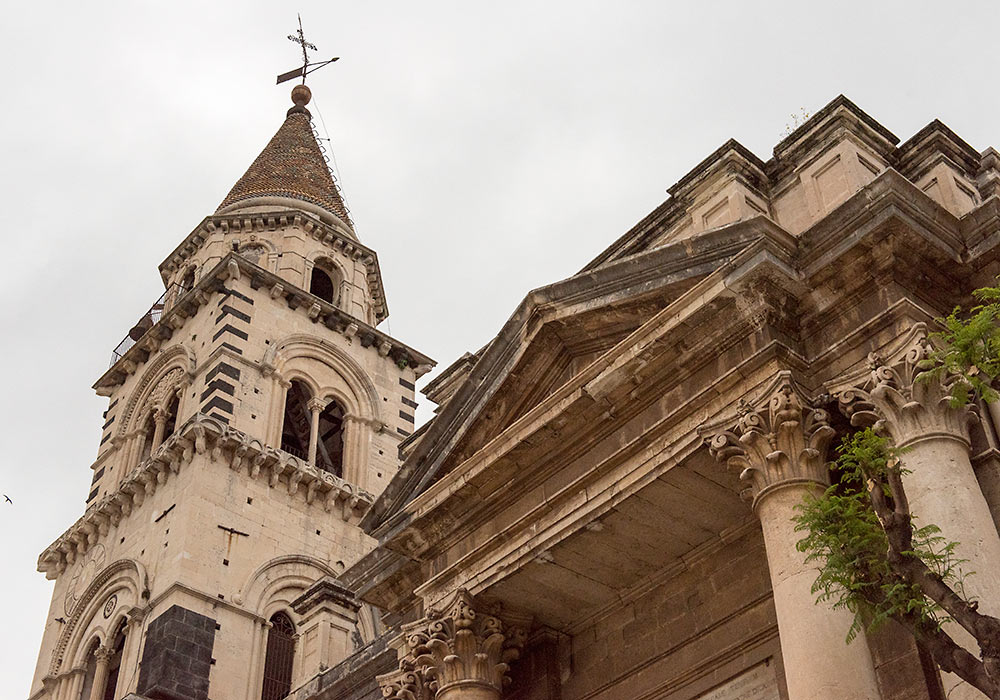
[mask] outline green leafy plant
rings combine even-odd
[[[977,602],[965,594],[964,579],[975,574],[961,569],[963,562],[956,554],[957,543],[946,540],[934,524],[916,525],[904,487],[906,453],[869,428],[844,438],[837,448],[838,457],[832,469],[839,476],[837,483],[800,504],[795,528],[805,535],[796,545],[820,570],[812,589],[821,603],[851,611],[855,617],[848,634],[848,644],[864,628],[875,628],[892,619],[902,624],[922,642],[942,669],[956,674],[990,698],[1000,700],[1000,619],[979,613]],[[976,399],[992,401],[1000,397],[993,384],[1000,374],[1000,287],[979,289],[974,294],[979,303],[965,315],[959,307],[940,322],[942,329],[931,336],[935,348],[922,365],[918,381],[943,381],[950,387],[952,403],[959,406]],[[979,645],[979,657],[957,644],[950,632],[957,625],[969,632]]]

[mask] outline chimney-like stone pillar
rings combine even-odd
[[[961,405],[953,401],[948,381],[921,377],[921,362],[929,356],[930,348],[925,335],[918,335],[912,346],[896,362],[884,362],[875,353],[869,356],[870,381],[867,388],[842,392],[838,397],[844,412],[855,426],[874,426],[877,432],[888,435],[897,447],[905,449],[902,460],[909,473],[902,475],[912,514],[918,526],[932,524],[937,526],[946,540],[958,543],[956,556],[967,561],[962,567],[969,575],[964,581],[965,592],[978,601],[980,610],[989,615],[1000,616],[1000,535],[971,463],[969,424],[977,418],[970,404]],[[952,674],[942,674],[946,695],[951,699],[980,698],[981,694]],[[961,626],[952,624],[946,628],[956,641],[978,656],[978,644]]]
[[[292,687],[300,685],[325,670],[334,666],[348,657],[354,650],[360,604],[351,591],[333,578],[325,577],[316,582],[292,603],[292,608],[301,617],[298,626],[300,642],[298,646],[299,674]]]
[[[510,662],[518,658],[526,636],[525,630],[518,627],[507,627],[495,616],[477,612],[472,596],[466,590],[458,590],[442,608],[430,610],[424,619],[403,626],[403,633],[392,643],[400,657],[400,670],[377,678],[384,697],[396,700],[416,698],[424,700],[500,700]]]
[[[710,450],[720,461],[739,470],[741,481],[748,483],[753,507],[761,523],[768,562],[787,686],[790,700],[870,700],[880,698],[872,657],[863,634],[847,645],[846,638],[853,619],[852,613],[818,602],[811,589],[817,575],[815,565],[807,563],[795,545],[802,535],[794,530],[795,507],[810,494],[819,494],[827,484],[827,449],[834,435],[826,411],[810,408],[798,393],[789,372],[781,372],[763,398],[753,404],[741,400],[736,427],[710,437]]]

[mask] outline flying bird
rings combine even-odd
[[[10,498],[10,497],[5,494],[4,493],[4,498],[7,503],[13,504],[13,502]]]

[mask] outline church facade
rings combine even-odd
[[[110,400],[85,514],[39,557],[39,569],[56,582],[30,700],[280,700],[501,700],[933,700],[983,697],[938,667],[908,632],[891,624],[846,643],[851,614],[815,601],[813,568],[796,549],[795,506],[831,480],[828,467],[837,439],[876,421],[907,453],[912,511],[956,542],[973,573],[965,584],[985,612],[1000,615],[1000,405],[954,406],[944,386],[914,380],[935,321],[1000,274],[1000,153],[975,150],[937,120],[904,142],[847,99],[839,96],[780,142],[767,162],[730,140],[669,189],[669,198],[574,276],[530,292],[489,345],[452,363],[422,390],[437,407],[433,420],[414,430],[415,381],[433,367],[432,359],[376,329],[387,313],[376,254],[360,242],[310,128],[308,88],[298,86],[284,124],[213,215],[205,218],[159,266],[166,291],[121,344],[95,389]]]

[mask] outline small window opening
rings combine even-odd
[[[284,613],[280,612],[270,617],[271,627],[268,633],[261,696],[261,700],[280,700],[290,693],[295,646],[295,629],[291,619]]]
[[[338,476],[343,476],[343,424],[344,410],[337,401],[331,401],[321,413],[319,421],[319,434],[316,464],[318,468]]]
[[[335,303],[335,289],[333,280],[329,272],[317,266],[312,269],[310,288],[311,293],[330,303]]]
[[[182,295],[193,288],[195,280],[195,270],[193,267],[188,269],[181,281],[180,286],[180,294]]]
[[[287,391],[284,411],[280,449],[304,460],[308,458],[308,451],[311,426],[307,403],[311,397],[308,388],[298,381],[293,379]]]

